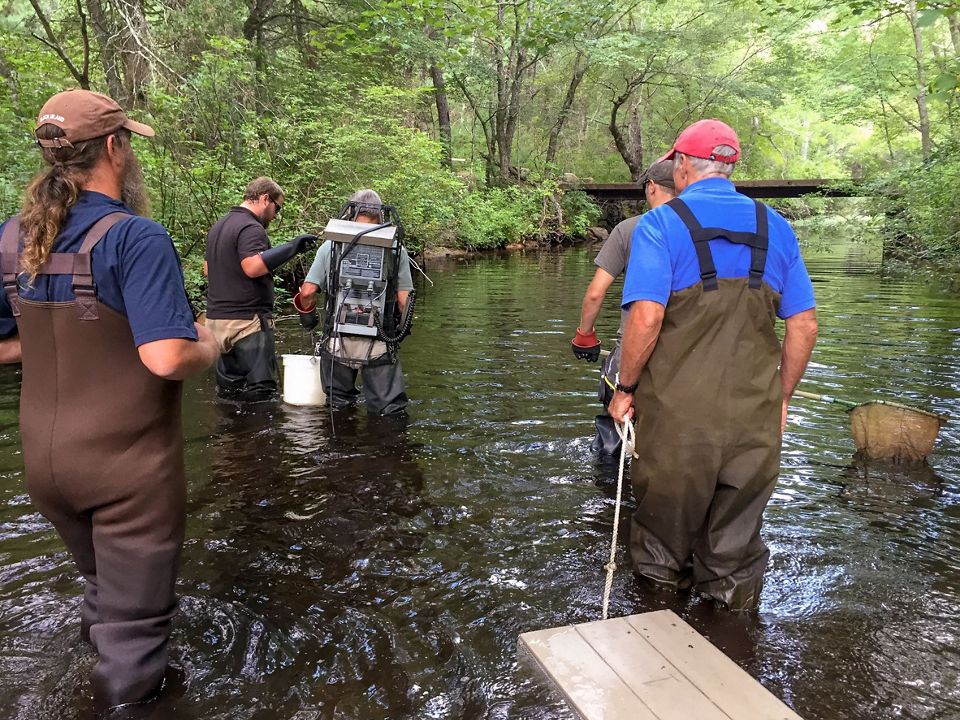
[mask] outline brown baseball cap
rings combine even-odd
[[[150,126],[131,120],[117,103],[108,96],[96,92],[79,89],[72,89],[54,95],[43,106],[38,116],[35,130],[46,124],[53,124],[65,131],[63,137],[51,139],[38,139],[38,143],[44,147],[71,147],[76,143],[111,134],[121,128],[145,137],[152,137],[156,134]]]

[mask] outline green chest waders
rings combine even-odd
[[[23,357],[20,422],[27,489],[35,506],[56,527],[86,581],[80,633],[97,648],[99,659],[92,676],[97,704],[108,706],[146,699],[158,689],[167,665],[169,635],[176,606],[174,587],[184,531],[185,485],[180,405],[182,383],[154,377],[140,360],[127,318],[96,300],[90,265],[91,250],[111,226],[128,215],[118,212],[99,220],[88,233],[78,253],[54,253],[38,274],[73,276],[74,302],[35,302],[18,297],[18,219],[8,222],[0,244],[4,288],[17,321]]]
[[[760,537],[762,514],[779,474],[781,393],[779,375],[780,344],[774,329],[780,296],[762,280],[766,263],[768,235],[766,207],[758,202],[756,233],[702,227],[679,197],[668,203],[685,223],[697,251],[701,282],[670,295],[657,345],[642,374],[636,396],[637,445],[642,457],[632,463],[632,483],[638,506],[631,523],[631,552],[635,573],[678,589],[692,588],[737,609],[757,607],[769,552]],[[748,278],[718,278],[708,242],[721,238],[751,247],[751,264]]]

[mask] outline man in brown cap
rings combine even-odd
[[[600,344],[594,326],[608,290],[614,281],[625,272],[629,259],[632,234],[641,216],[637,215],[621,222],[613,229],[594,260],[597,270],[584,295],[579,324],[571,349],[578,359],[596,362],[600,353]],[[598,398],[605,410],[595,418],[596,434],[592,444],[593,450],[602,456],[614,456],[620,453],[621,441],[606,407],[613,395],[613,390],[620,363],[621,341],[626,313],[621,311],[621,322],[617,332],[617,342],[602,366]],[[656,161],[648,168],[640,180],[648,207],[652,210],[672,199],[676,194],[673,178],[673,166],[671,161]]]
[[[112,99],[94,92],[74,89],[51,97],[39,114],[35,132],[46,166],[30,182],[21,213],[0,226],[4,293],[0,297],[0,359],[16,362],[16,344],[22,354],[21,432],[27,489],[34,504],[55,526],[86,581],[81,613],[81,636],[95,646],[100,657],[92,675],[96,703],[108,707],[150,699],[160,690],[167,666],[171,621],[177,606],[174,589],[184,532],[185,490],[180,380],[205,370],[217,359],[217,345],[208,330],[194,323],[173,241],[161,225],[142,216],[147,205],[144,179],[131,145],[131,134],[154,136],[151,127],[130,120]]]

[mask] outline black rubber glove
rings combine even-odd
[[[306,233],[297,236],[289,242],[296,245],[295,255],[296,253],[298,255],[311,250],[315,248],[317,244],[318,236],[313,234]]]
[[[600,354],[601,344],[594,330],[588,334],[582,333],[578,327],[575,337],[571,344],[573,354],[580,360],[586,360],[590,362],[596,362]]]
[[[260,253],[261,257],[270,272],[272,272],[297,255],[308,251],[312,249],[316,246],[317,236],[312,234],[301,234],[289,242],[271,248]]]
[[[316,310],[306,313],[299,313],[299,317],[300,323],[305,330],[312,331],[317,327],[319,320]]]

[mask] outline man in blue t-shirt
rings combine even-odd
[[[636,415],[638,459],[632,463],[632,482],[638,506],[631,523],[631,548],[634,572],[661,585],[699,591],[736,610],[757,608],[769,552],[760,536],[762,514],[778,477],[781,440],[790,399],[806,367],[817,336],[814,292],[792,229],[778,213],[738,193],[729,179],[740,154],[739,139],[730,127],[716,120],[702,120],[685,129],[664,159],[672,159],[678,197],[643,216],[634,231],[623,293],[623,309],[628,310],[619,376],[609,412],[616,419]],[[778,317],[786,321],[782,346],[774,329]]]
[[[80,612],[80,636],[95,647],[99,657],[93,672],[94,699],[103,708],[151,699],[161,688],[167,667],[171,622],[178,606],[174,590],[184,533],[186,492],[181,417],[181,380],[209,368],[218,356],[216,341],[208,330],[195,324],[174,243],[161,225],[144,217],[147,190],[131,142],[131,133],[151,137],[153,129],[131,120],[111,98],[81,89],[53,95],[40,112],[34,132],[45,164],[27,188],[23,210],[0,227],[0,261],[4,290],[0,297],[0,360],[22,363],[20,428],[26,484],[32,503],[56,528],[86,582]]]

